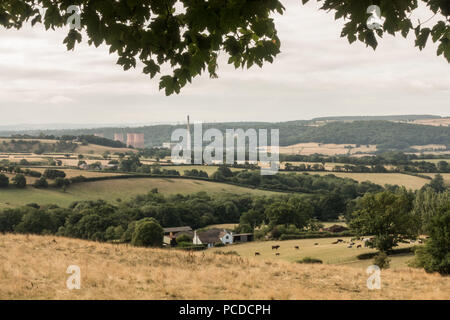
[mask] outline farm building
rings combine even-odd
[[[194,233],[191,228],[192,227],[186,226],[182,226],[184,227],[179,227],[163,228],[164,234],[164,240],[163,242],[168,245],[176,245],[176,239],[182,235],[187,235],[192,238],[194,237]]]
[[[248,242],[253,241],[254,237],[253,233],[242,233],[240,234],[232,234],[233,239],[233,243],[246,242]]]
[[[195,230],[194,234],[193,243],[197,245],[203,244],[207,244],[208,248],[213,247],[216,243],[231,244],[233,243],[233,237],[232,233],[224,229],[213,228],[213,229],[206,230],[198,233]]]

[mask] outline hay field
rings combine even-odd
[[[211,252],[215,250],[224,251],[235,251],[242,257],[252,257],[258,260],[264,260],[277,261],[282,260],[292,262],[308,257],[316,258],[322,260],[324,264],[343,265],[348,265],[360,268],[365,265],[371,265],[374,259],[366,260],[358,260],[357,255],[365,253],[373,253],[377,252],[375,249],[365,248],[362,241],[355,241],[356,245],[351,248],[347,248],[352,237],[338,237],[346,242],[345,243],[331,244],[339,238],[306,239],[279,241],[257,241],[240,244],[235,244],[224,248],[210,249]],[[407,267],[405,260],[397,261],[397,255],[392,255],[391,268],[394,269]],[[272,245],[280,245],[279,250],[272,250]],[[401,244],[398,248],[409,247],[409,244]],[[255,256],[255,252],[259,252],[260,256]],[[357,248],[357,245],[362,245],[362,248]],[[294,248],[299,245],[299,249]],[[413,256],[409,255],[410,260]],[[275,255],[279,252],[279,256]]]
[[[382,290],[368,290],[366,283],[368,276],[363,269],[340,266],[320,265],[303,265],[281,261],[259,260],[252,258],[199,253],[191,253],[171,250],[139,248],[49,236],[0,235],[0,273],[1,277],[0,299],[450,299],[450,278],[434,274],[426,274],[423,270],[411,269],[383,270],[381,274]],[[66,283],[69,276],[66,272],[69,265],[79,265],[81,273],[81,290],[67,290]]]
[[[102,155],[104,152],[109,151],[110,153],[114,153],[137,152],[137,150],[128,148],[116,148],[110,147],[91,144],[85,145],[87,146],[80,145],[75,149],[75,153],[80,154],[93,154]]]
[[[377,149],[376,145],[361,145],[357,148],[355,144],[332,144],[310,143],[302,143],[289,146],[284,146],[279,148],[279,154],[299,154],[304,155],[321,154],[330,156],[335,155],[342,155],[359,153],[370,154],[376,151]],[[351,146],[351,149],[347,148],[347,146]]]
[[[423,125],[438,126],[450,126],[450,118],[442,118],[440,119],[423,119],[415,120],[411,123]]]
[[[385,184],[398,185],[406,187],[408,189],[417,190],[431,181],[420,177],[419,177],[398,173],[357,173],[335,172],[308,172],[312,175],[316,174],[321,175],[325,175],[332,174],[338,177],[346,178],[350,178],[355,180],[359,182],[370,181],[370,182],[384,186]]]

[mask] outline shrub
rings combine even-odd
[[[42,177],[41,178],[35,181],[33,185],[33,187],[38,188],[48,188],[48,183],[46,179],[47,178]]]
[[[87,178],[81,175],[79,176],[78,176],[70,178],[71,183],[75,183],[82,182],[86,181]]]
[[[59,177],[58,176],[55,180],[55,186],[57,187],[61,187],[59,188],[66,186],[70,184],[70,180],[68,179],[63,178]]]
[[[186,234],[182,234],[182,235],[176,238],[177,243],[185,242],[192,243],[193,240],[194,239]]]
[[[296,261],[297,263],[306,264],[322,264],[323,262],[322,260],[314,258],[309,257],[305,257],[305,258]]]
[[[6,175],[2,174],[0,174],[0,188],[4,188],[8,187],[9,183],[9,179]]]
[[[374,264],[378,266],[381,269],[385,269],[389,268],[390,260],[385,252],[380,252],[379,254],[375,256],[374,260]]]
[[[163,229],[160,225],[155,219],[151,218],[145,218],[136,222],[135,229],[132,236],[131,244],[135,246],[155,247],[162,246],[163,240],[163,236],[164,234]]]
[[[55,179],[59,177],[61,178],[65,178],[66,176],[65,172],[58,170],[50,169],[46,169],[44,172],[43,176],[46,178],[51,179]]]
[[[442,274],[450,274],[450,205],[449,203],[445,209],[444,205],[435,216],[431,218],[427,228],[429,231],[430,238],[428,239],[423,247],[418,247],[415,253],[416,257],[415,265],[422,267],[428,272],[438,272]]]
[[[25,188],[26,186],[26,179],[24,175],[22,174],[18,174],[12,179],[15,186],[19,188]]]

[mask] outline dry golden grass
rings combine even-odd
[[[358,147],[354,144],[332,144],[310,143],[302,143],[293,145],[279,148],[279,154],[298,154],[305,155],[320,154],[332,156],[333,155],[344,155],[349,153],[349,149],[345,146],[352,146],[350,153],[351,154],[359,153],[370,154],[376,151],[377,147],[374,145],[365,146],[367,145],[362,145]]]
[[[198,253],[193,254],[172,250],[135,248],[123,245],[105,244],[65,238],[45,236],[1,235],[0,243],[0,299],[7,299],[450,299],[450,278],[434,274],[426,274],[423,270],[407,269],[392,271],[381,271],[382,289],[370,291],[366,286],[367,274],[361,269],[324,265],[303,265],[292,263],[248,259],[240,257]],[[78,265],[81,269],[81,290],[69,290],[65,287],[68,276],[66,272],[68,265]]]
[[[450,126],[450,118],[443,118],[439,119],[421,119],[413,121],[414,124],[426,125],[435,126]]]
[[[332,172],[309,172],[309,174],[314,175],[327,175],[331,174],[343,178],[348,178],[353,179],[359,182],[369,181],[376,184],[383,186],[387,184],[403,186],[408,189],[417,190],[421,188],[426,184],[430,183],[430,180],[423,178],[415,176],[405,174],[397,173],[372,173]],[[303,174],[303,172],[299,172],[298,174]]]

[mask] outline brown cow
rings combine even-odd
[[[261,254],[259,252],[255,252],[255,256],[259,256]]]
[[[362,248],[362,245],[357,245],[357,248]]]
[[[273,249],[277,250],[281,247],[278,245],[274,245],[276,246],[272,246],[272,250],[275,250]]]
[[[299,246],[295,246],[295,249],[299,250]]]
[[[276,253],[276,256],[279,256],[280,254],[281,253]]]

